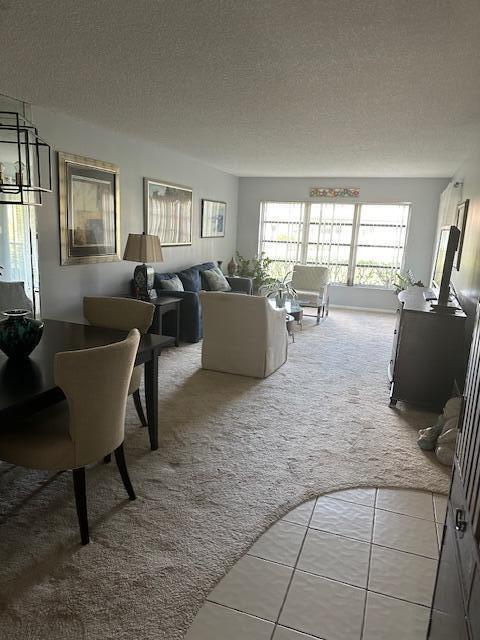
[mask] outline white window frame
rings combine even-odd
[[[402,259],[398,270],[403,271],[405,267],[405,257],[409,234],[411,217],[412,202],[373,202],[365,201],[352,203],[347,201],[341,203],[354,205],[354,213],[352,225],[352,234],[350,242],[350,251],[347,274],[347,283],[331,283],[335,286],[345,286],[365,288],[393,290],[393,286],[387,287],[382,285],[360,284],[355,284],[354,280],[356,265],[356,258],[358,246],[358,239],[361,223],[361,207],[365,205],[408,206],[407,221],[405,227],[405,241],[403,246]],[[262,252],[263,237],[264,229],[264,218],[263,213],[265,204],[301,204],[305,206],[302,233],[302,237],[299,247],[299,264],[306,264],[311,205],[318,204],[314,201],[290,200],[261,200],[260,205],[258,245],[258,255]],[[340,204],[340,202],[332,202],[328,201],[327,204]]]

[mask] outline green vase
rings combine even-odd
[[[20,359],[28,357],[38,344],[42,336],[44,324],[40,321],[32,318],[27,317],[30,311],[23,309],[12,309],[3,312],[7,319],[0,321],[0,348],[10,359]]]

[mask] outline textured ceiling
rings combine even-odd
[[[166,145],[236,175],[295,176],[450,176],[480,140],[480,0],[103,0],[0,0],[0,92]]]

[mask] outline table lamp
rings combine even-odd
[[[154,270],[152,266],[144,263],[151,262],[163,262],[161,244],[158,236],[144,234],[129,234],[126,245],[123,257],[124,260],[143,263],[135,267],[133,276],[137,298],[148,301],[157,297],[155,289],[153,289],[154,281]]]

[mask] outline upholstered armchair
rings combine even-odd
[[[232,293],[212,292],[201,292],[200,297],[203,313],[204,335],[202,346],[202,368],[258,378],[266,378],[284,364],[287,358],[287,348],[286,313],[285,309],[275,309],[265,297],[253,296]]]
[[[329,294],[328,290],[329,280],[329,268],[322,266],[310,266],[295,264],[293,269],[292,284],[298,295],[297,301],[300,306],[313,307],[317,308],[317,325],[322,317],[328,316],[329,308]]]

